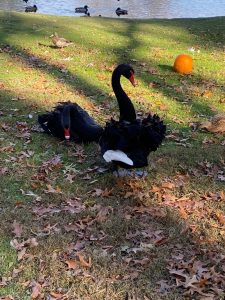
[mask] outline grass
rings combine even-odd
[[[224,65],[224,17],[199,19],[155,20],[120,20],[100,18],[75,18],[0,12],[0,59],[1,63],[0,86],[0,172],[1,176],[0,213],[0,296],[10,295],[15,299],[108,299],[125,300],[128,292],[130,299],[182,299],[188,295],[194,299],[202,299],[204,293],[214,295],[212,299],[222,299],[223,282],[211,274],[207,284],[202,283],[200,292],[182,284],[184,278],[171,275],[171,269],[181,269],[190,275],[191,261],[187,270],[178,265],[178,254],[182,255],[184,262],[193,259],[215,268],[218,274],[224,275],[224,270],[214,258],[224,252],[224,179],[225,174],[224,153],[224,136],[192,131],[191,123],[203,120],[217,113],[225,112]],[[116,178],[110,173],[96,173],[96,169],[104,164],[100,157],[97,145],[72,145],[68,147],[56,139],[35,131],[38,114],[52,108],[58,101],[69,100],[79,103],[102,125],[112,116],[118,117],[118,107],[110,84],[112,68],[122,62],[131,63],[135,69],[138,85],[134,90],[124,78],[121,82],[140,113],[155,112],[163,118],[168,127],[168,136],[162,147],[150,155],[149,176],[141,180]],[[171,67],[176,56],[181,53],[190,53],[194,60],[194,71],[192,75],[184,76],[174,73]],[[54,49],[48,36],[56,31],[60,35],[74,41],[74,45],[65,49]],[[19,243],[27,241],[20,249],[13,248],[9,242],[16,238]],[[169,288],[158,290],[160,280],[165,280]],[[76,267],[69,267],[67,261],[75,261]],[[24,248],[26,252],[18,261],[18,256]],[[38,245],[32,246],[31,238],[35,238]],[[200,51],[188,52],[190,46]],[[22,233],[14,230],[22,225]],[[51,160],[59,155],[60,161]],[[79,209],[72,213],[74,207]],[[17,269],[22,271],[15,275]],[[16,220],[19,225],[12,224]]]

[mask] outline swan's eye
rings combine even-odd
[[[130,73],[129,81],[133,84],[131,85],[135,86],[136,85],[135,82],[134,74],[131,70]]]

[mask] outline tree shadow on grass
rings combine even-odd
[[[120,294],[113,299],[124,299],[127,290],[135,289],[139,292],[139,296],[143,293],[151,294],[150,285],[158,297],[158,292],[155,292],[156,288],[156,281],[161,279],[170,278],[166,270],[167,264],[166,259],[170,259],[172,254],[176,255],[177,248],[184,256],[184,260],[187,261],[192,250],[196,247],[198,251],[198,258],[208,262],[207,252],[216,247],[216,243],[211,245],[206,244],[201,247],[198,243],[193,243],[192,237],[185,232],[175,235],[174,232],[177,231],[178,223],[182,223],[182,218],[178,216],[168,216],[164,218],[158,218],[153,214],[147,217],[138,218],[135,212],[130,213],[131,218],[129,222],[129,214],[124,215],[128,218],[128,222],[121,213],[121,207],[124,203],[124,198],[117,194],[113,197],[108,199],[97,198],[88,193],[84,193],[82,189],[82,200],[89,202],[93,201],[99,204],[102,200],[107,205],[115,207],[114,213],[110,213],[105,222],[99,222],[92,224],[91,229],[85,229],[85,241],[87,244],[84,252],[86,256],[94,257],[94,262],[88,275],[97,277],[89,282],[85,292],[81,291],[82,282],[78,282],[79,288],[75,285],[72,285],[68,278],[74,283],[74,276],[68,277],[68,273],[65,266],[65,260],[68,259],[66,252],[66,247],[73,242],[79,242],[80,238],[75,232],[69,233],[65,230],[64,226],[76,221],[80,218],[89,217],[89,211],[84,212],[82,215],[48,215],[44,218],[33,217],[31,208],[41,204],[45,207],[51,202],[59,206],[63,199],[58,195],[49,195],[42,192],[43,202],[39,203],[24,200],[25,205],[17,215],[16,210],[12,210],[3,221],[6,230],[7,242],[13,237],[9,229],[11,225],[11,220],[17,219],[22,220],[25,231],[24,238],[36,237],[33,233],[41,234],[45,227],[56,225],[61,233],[53,232],[43,237],[36,235],[39,243],[38,248],[26,250],[35,256],[38,264],[34,261],[24,262],[27,267],[33,270],[32,276],[39,278],[40,272],[48,277],[50,273],[48,292],[55,289],[59,286],[67,289],[72,293],[77,295],[79,290],[82,295],[91,295],[92,297],[97,285],[105,292],[105,286],[109,281],[116,280],[107,288],[111,294],[119,290]],[[150,264],[143,268],[143,272],[137,279],[121,280],[115,278],[122,278],[131,274],[130,265],[125,262],[126,257],[139,260],[144,257],[140,254],[130,256],[122,254],[122,246],[127,245],[132,248],[140,246],[136,239],[128,241],[127,235],[132,234],[135,229],[142,230],[145,221],[151,229],[159,230],[160,229],[171,239],[168,244],[159,245],[156,249],[149,254]],[[60,68],[39,57],[36,61],[32,61],[31,54],[17,48],[13,55],[20,53],[19,58],[25,65],[29,66],[30,64],[34,67],[50,74],[53,70],[57,75],[53,75],[57,80],[65,77],[63,74],[59,76],[61,73]],[[76,90],[79,87],[68,79],[74,74],[68,71],[65,82]],[[100,256],[104,248],[110,245],[113,251],[105,258]],[[82,85],[82,92],[88,97],[87,87],[92,89],[91,85],[81,81]],[[96,233],[103,232],[108,236],[104,239],[96,239]],[[32,187],[28,183],[23,186],[16,185],[17,189],[21,188],[27,190]],[[188,148],[181,152],[184,158],[191,154]],[[110,177],[107,182],[104,182],[104,187],[111,187]],[[40,271],[39,267],[44,260],[45,266],[45,270]],[[7,98],[14,98],[18,96],[10,93]],[[162,168],[160,177],[164,179],[165,173]],[[94,86],[93,88],[96,93],[103,92]],[[180,160],[180,156],[176,154],[177,166]],[[174,147],[168,155],[174,156]],[[24,217],[28,210],[30,213],[31,217]],[[135,205],[136,201],[132,196],[130,200]],[[137,218],[138,226],[134,224],[134,218]],[[145,292],[139,291],[140,287],[144,287]],[[179,171],[179,165],[173,172]],[[70,259],[74,259],[74,253],[72,253]],[[140,266],[134,270],[142,270]],[[19,100],[23,106],[23,100]],[[31,279],[28,275],[25,279]],[[78,190],[74,187],[76,194]],[[162,80],[158,76],[157,80]],[[87,88],[83,90],[83,85]],[[32,143],[28,149],[32,148]],[[168,169],[168,164],[164,164]],[[7,93],[2,96],[5,98]],[[147,238],[146,243],[150,242]],[[204,253],[205,257],[201,258]],[[182,243],[182,247],[178,244]],[[149,256],[145,254],[145,258]],[[174,300],[174,292],[172,296]],[[105,299],[103,295],[101,299]],[[55,253],[53,258],[52,253]]]
[[[221,95],[221,99],[225,93],[225,88],[223,84],[214,79],[212,73],[212,78],[207,78],[198,74],[193,73],[192,75],[184,76],[177,74],[173,71],[171,66],[163,64],[159,65],[157,58],[139,58],[136,54],[137,50],[147,46],[147,45],[140,40],[139,35],[140,30],[139,25],[135,22],[130,22],[127,26],[127,30],[123,32],[121,31],[118,33],[125,38],[129,36],[129,43],[117,50],[117,61],[122,62],[125,58],[127,62],[135,66],[135,68],[142,82],[147,86],[153,82],[153,88],[159,92],[164,96],[172,99],[179,103],[186,103],[178,109],[185,111],[188,104],[190,111],[195,116],[199,114],[210,115],[214,114],[209,99],[203,99],[204,91],[212,89],[217,89]],[[197,92],[193,91],[193,87],[199,90]],[[151,69],[152,67],[157,69],[154,69],[151,75]],[[222,105],[218,103],[221,110]],[[149,68],[150,72],[147,72]]]
[[[180,84],[180,81],[184,79],[174,74],[173,73],[176,84],[167,83],[167,75],[169,78],[171,74],[170,70],[163,67],[162,72],[160,71],[155,74],[150,76],[143,71],[144,68],[139,65],[139,62],[133,61],[138,59],[136,52],[139,47],[144,46],[137,37],[140,31],[139,24],[148,24],[148,22],[141,21],[138,23],[135,21],[121,20],[119,22],[126,25],[125,31],[120,29],[117,33],[122,36],[128,41],[126,45],[118,46],[112,49],[106,46],[104,51],[107,53],[108,51],[112,50],[115,56],[117,63],[125,62],[129,62],[136,66],[136,67],[139,72],[142,81],[146,86],[152,81],[156,81],[156,85],[153,87],[166,97],[170,97],[174,100],[180,103],[184,101],[187,97],[186,91],[178,91],[177,88]],[[65,80],[66,84],[71,85],[75,90],[79,90],[87,96],[93,93],[96,95],[104,93],[102,89],[97,88],[76,74],[76,78],[77,82],[68,80],[68,78],[73,78],[73,73],[68,72]],[[191,110],[193,114],[200,113],[212,114],[211,109],[208,104],[201,101],[196,97],[192,97],[190,104]],[[189,84],[193,84],[204,81],[206,86],[211,85],[218,86],[217,82],[200,76],[198,77],[194,75],[192,77],[188,77],[186,83]],[[61,71],[57,66],[51,67],[49,63],[40,57],[39,61],[43,60],[43,64],[53,72],[48,72],[56,78],[58,77],[65,79],[65,77],[59,75]],[[23,60],[28,61],[32,53],[28,53],[26,49],[22,49],[21,47],[17,47],[16,52],[20,53]],[[147,60],[143,60],[147,67],[156,66],[157,68],[157,59],[151,59]],[[20,32],[32,32],[30,24],[25,26],[25,28],[18,26]],[[82,40],[82,45],[90,48],[90,42],[88,38],[84,36]],[[161,26],[169,26],[170,22],[162,22],[163,25],[158,21],[151,21],[152,25],[156,24]],[[172,24],[180,24],[184,26],[185,21],[175,20]],[[20,23],[22,21],[17,15],[16,22]],[[34,33],[43,37],[43,32]],[[46,26],[50,26],[51,22],[45,22]],[[112,20],[103,20],[107,23],[112,22]],[[220,87],[220,91],[224,91],[224,87]],[[111,97],[107,97],[107,101],[111,99]],[[48,71],[43,69],[44,72]],[[187,96],[191,98],[191,95]],[[55,74],[51,74],[55,72]]]

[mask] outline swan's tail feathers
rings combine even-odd
[[[45,132],[49,134],[61,138],[59,139],[64,139],[64,133],[63,129],[61,125],[61,120],[59,111],[55,110],[54,111],[43,114],[38,116],[38,122],[41,126]]]
[[[143,119],[142,124],[143,125],[142,130],[142,138],[146,145],[149,149],[151,151],[156,151],[159,146],[160,146],[162,142],[165,137],[166,129],[166,125],[164,125],[162,120],[160,119],[158,115],[154,114],[153,116],[149,114],[147,118]]]
[[[43,114],[38,116],[38,122],[44,130],[47,133],[55,135],[54,134],[55,130],[57,130],[60,126],[61,128],[61,114],[63,111],[65,106],[70,105],[77,105],[75,104],[74,104],[69,101],[65,102],[57,102],[59,103],[55,106],[51,112],[47,112]]]
[[[51,132],[48,126],[48,123],[51,118],[52,120],[52,113],[46,113],[42,115],[39,115],[38,118],[38,122],[41,126],[45,132],[51,134]]]

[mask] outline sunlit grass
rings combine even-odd
[[[0,229],[1,242],[0,247],[0,276],[10,277],[14,268],[23,265],[23,271],[1,288],[0,295],[11,295],[24,300],[30,298],[32,281],[48,284],[42,288],[42,296],[47,298],[50,292],[58,290],[68,294],[68,298],[124,300],[127,291],[137,293],[142,300],[146,296],[153,299],[183,299],[183,295],[176,288],[167,295],[161,295],[158,291],[157,281],[170,278],[167,268],[167,260],[171,258],[171,251],[179,243],[185,256],[192,247],[222,251],[224,243],[224,225],[218,221],[218,215],[224,211],[224,200],[214,200],[213,195],[224,191],[224,181],[219,181],[217,175],[224,171],[224,136],[192,131],[190,124],[221,112],[225,112],[224,67],[224,18],[185,20],[154,20],[144,21],[97,18],[73,18],[23,14],[15,13],[11,14],[0,12],[0,49],[1,68],[0,79],[0,129],[0,170],[7,168],[0,181],[0,220],[2,225]],[[79,103],[102,125],[112,116],[118,117],[118,106],[111,87],[111,73],[115,65],[123,62],[133,64],[138,85],[135,89],[123,78],[123,86],[131,98],[138,112],[146,113],[150,111],[159,114],[168,126],[168,137],[158,151],[150,155],[149,174],[147,178],[138,181],[117,179],[110,172],[102,174],[93,172],[80,174],[97,166],[105,166],[99,155],[98,145],[66,146],[55,138],[30,130],[37,122],[37,115],[51,108],[58,102],[70,100]],[[66,232],[65,227],[87,217],[96,218],[95,205],[110,206],[109,214],[104,221],[95,223],[86,229],[87,236],[92,233],[83,253],[92,258],[92,266],[83,277],[66,268],[67,250],[68,245],[81,239],[77,232]],[[168,238],[168,242],[145,253],[133,253],[132,258],[141,259],[145,256],[151,261],[148,265],[134,267],[141,270],[138,279],[122,279],[136,270],[125,262],[126,255],[121,250],[125,246],[138,247],[138,241],[131,242],[126,235],[141,230],[147,224],[155,230],[162,230]],[[20,262],[17,261],[17,254],[9,244],[14,237],[12,226],[14,219],[23,224],[24,231],[19,241],[35,237],[40,245],[27,250],[28,256]],[[73,197],[81,198],[86,210],[79,214],[71,214],[64,211],[39,217],[32,211],[34,207],[60,206]],[[194,74],[184,76],[174,73],[172,67],[175,57],[182,52],[194,56]],[[166,203],[172,196],[178,199],[185,197],[201,204],[205,196],[204,208],[184,212],[175,206],[168,207]],[[37,180],[42,163],[52,159],[56,154],[61,156],[61,165],[47,174],[46,180]],[[54,32],[71,40],[75,44],[65,49],[53,49],[49,36]],[[131,210],[142,204],[164,210],[164,215],[140,215]],[[161,188],[163,182],[175,182],[179,176],[188,176],[187,182],[169,191]],[[27,123],[31,137],[27,139],[19,136],[18,121]],[[76,170],[76,176],[71,184],[66,178],[68,167]],[[47,235],[42,234],[47,226],[56,226],[57,230]],[[63,193],[46,193],[48,183]],[[96,189],[106,190],[106,196],[95,194]],[[193,232],[183,230],[190,225],[194,228]],[[95,239],[100,234],[105,235],[103,240]],[[159,192],[150,191],[158,186]],[[188,51],[192,47],[196,48],[194,52]]]

